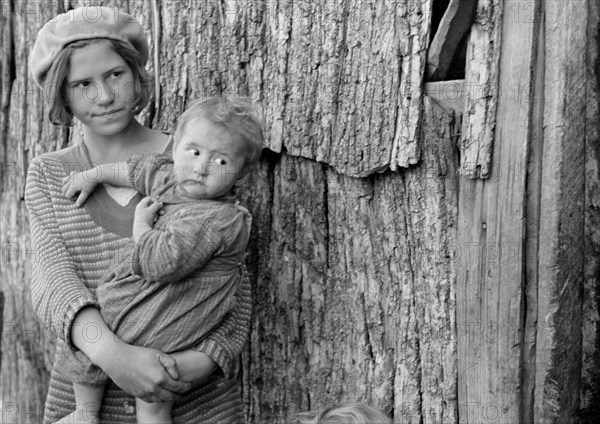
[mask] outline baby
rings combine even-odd
[[[242,277],[244,256],[250,231],[251,219],[249,212],[237,204],[233,193],[235,184],[258,162],[262,147],[262,126],[248,106],[241,102],[222,98],[213,98],[202,102],[194,102],[180,117],[175,134],[172,155],[133,155],[127,162],[103,164],[83,173],[73,173],[64,179],[63,193],[69,198],[78,197],[75,204],[79,207],[100,183],[123,187],[132,187],[145,196],[136,207],[133,228],[133,248],[118,256],[96,292],[103,318],[124,343],[155,348],[168,353],[194,347],[214,329],[236,305],[236,289]],[[89,422],[99,422],[99,412],[107,376],[82,353],[68,350],[59,360],[69,372],[73,385],[79,413]],[[141,423],[170,423],[172,402],[148,403],[136,398],[137,421]],[[163,364],[174,379],[179,378],[176,368]]]

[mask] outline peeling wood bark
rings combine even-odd
[[[586,68],[587,2],[570,2],[560,6],[554,2],[544,2],[546,55],[545,59],[544,134],[542,205],[540,217],[538,326],[534,423],[572,422],[579,407],[580,398],[582,339],[582,295],[584,275],[584,225],[586,110],[587,73]],[[577,20],[581,25],[568,24]]]
[[[425,96],[424,101],[423,167],[419,171],[407,172],[406,185],[408,194],[407,213],[410,218],[412,230],[409,235],[411,267],[414,271],[417,316],[421,367],[421,389],[423,423],[458,423],[456,336],[455,295],[456,274],[454,260],[457,225],[456,216],[458,199],[454,148],[451,139],[454,135],[454,114],[450,111],[440,107]]]
[[[0,20],[2,29],[0,32],[0,138],[0,159],[5,163],[9,125],[8,116],[8,110],[10,106],[10,94],[14,78],[13,36],[12,29],[12,14],[9,3],[0,4]],[[3,189],[3,184],[7,170],[5,166],[0,171],[0,193]]]
[[[531,121],[529,100],[531,96],[531,71],[534,64],[534,24],[506,19],[502,21],[503,46],[500,59],[499,92],[506,92],[515,83],[528,89],[524,94],[525,103],[516,103],[507,96],[498,97],[494,152],[494,167],[488,180],[461,178],[459,200],[458,246],[462,253],[458,261],[457,300],[457,315],[459,380],[458,389],[461,423],[480,423],[492,414],[498,422],[519,422],[521,411],[521,366],[524,313],[523,277],[525,264],[523,246],[526,233],[524,224],[527,159]],[[520,5],[518,1],[505,1],[503,5],[505,14],[512,7]],[[462,120],[470,120],[473,116],[467,115]]]
[[[423,0],[415,2],[407,2],[408,8],[413,10],[409,15],[409,26],[401,25],[400,29],[405,35],[400,52],[402,56],[402,78],[400,88],[401,96],[394,140],[390,169],[395,170],[399,167],[407,167],[418,162],[421,152],[421,148],[418,143],[420,126],[422,102],[422,90],[426,61],[425,53],[429,37],[429,19],[418,18],[422,12],[432,10],[432,0]],[[417,4],[417,11],[413,6]]]
[[[512,19],[503,19],[503,14],[507,14],[514,10],[533,7],[534,2],[513,2],[506,0],[479,0],[467,49],[465,85],[466,89],[466,102],[463,123],[461,145],[461,174],[466,176],[488,178],[492,171],[492,151],[495,138],[495,128],[497,117],[497,104],[500,94],[507,96],[516,88],[508,86],[500,88],[498,84],[499,72],[498,74],[501,45],[501,38],[511,36],[505,32],[507,22],[513,22],[514,27],[534,22],[525,22],[526,18]],[[516,94],[520,97],[527,88],[518,86]],[[515,48],[516,44],[508,44],[505,49]]]
[[[322,162],[349,176],[364,176],[417,163],[420,156],[418,133],[421,119],[422,89],[429,22],[430,0],[404,2],[396,0],[375,1],[367,0],[357,1],[293,2],[282,0],[263,2],[240,0],[231,2],[163,4],[160,12],[163,23],[161,39],[176,41],[161,44],[161,83],[166,109],[160,112],[158,125],[166,128],[191,100],[221,94],[249,97],[260,111],[266,126],[267,147],[276,152],[283,151]]]

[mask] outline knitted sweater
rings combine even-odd
[[[95,295],[100,279],[106,272],[115,254],[129,243],[135,207],[141,196],[137,196],[124,208],[111,198],[103,187],[99,186],[86,202],[84,208],[78,208],[62,194],[62,179],[72,171],[88,170],[90,161],[84,143],[60,151],[45,154],[33,159],[28,172],[25,197],[29,213],[33,248],[36,253],[33,269],[31,292],[34,309],[42,321],[58,333],[57,351],[63,349],[70,340],[71,327],[76,314],[87,305],[98,306]],[[195,349],[207,353],[220,367],[223,372],[216,372],[201,386],[191,390],[173,405],[173,423],[243,423],[239,383],[235,378],[240,353],[247,336],[251,311],[251,294],[249,280],[244,278],[238,292],[238,305],[219,327]],[[46,403],[44,423],[52,423],[74,410],[75,404],[71,382],[62,374],[60,369],[53,368]],[[134,399],[111,382],[107,386],[102,407],[102,423],[135,423]]]

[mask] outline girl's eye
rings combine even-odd
[[[77,83],[76,86],[82,88],[86,88],[90,86],[90,83],[86,81],[84,81]]]
[[[194,156],[199,156],[200,154],[199,150],[195,149],[191,149],[187,151]]]
[[[225,165],[226,163],[225,159],[221,158],[216,158],[215,161],[215,163],[221,166]]]
[[[122,71],[116,71],[111,74],[114,78],[117,78],[121,76],[122,75]]]

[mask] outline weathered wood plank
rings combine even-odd
[[[425,96],[424,100],[423,165],[405,172],[406,203],[404,207],[409,228],[410,264],[414,279],[415,303],[421,371],[420,388],[422,400],[421,409],[424,424],[445,423],[450,424],[458,422],[455,294],[456,276],[455,266],[458,194],[457,189],[455,152],[453,142],[455,124],[453,111],[444,109]]]
[[[528,155],[525,208],[525,218],[526,222],[524,250],[525,273],[524,277],[525,317],[523,340],[523,352],[521,400],[522,404],[520,422],[530,424],[534,423],[536,368],[536,343],[538,323],[538,290],[539,286],[538,265],[539,237],[542,181],[542,173],[544,129],[544,105],[545,29],[542,19],[541,6],[534,17],[535,32],[538,37],[534,45],[535,63],[532,80],[533,89],[531,95],[532,106],[531,113],[531,138]]]
[[[429,129],[425,134],[424,166],[415,167],[404,175],[391,172],[366,179],[348,177],[316,162],[283,154],[274,169],[272,200],[263,194],[267,187],[247,187],[265,205],[270,205],[272,221],[268,245],[259,245],[258,258],[267,258],[257,270],[256,317],[252,331],[248,374],[250,414],[256,422],[286,422],[297,410],[318,409],[339,401],[362,400],[393,411],[397,421],[416,423],[457,422],[456,383],[456,348],[454,310],[455,273],[452,262],[456,223],[456,182],[451,137],[452,113],[426,101]]]
[[[432,10],[432,1],[420,0],[414,2],[410,1],[405,3],[408,7],[408,25],[400,20],[400,30],[405,36],[401,45],[402,65],[402,78],[400,88],[401,101],[399,105],[400,110],[397,121],[390,169],[395,170],[399,167],[407,167],[418,162],[421,152],[421,148],[418,143],[421,117],[422,99],[422,90],[426,61],[425,53],[429,37],[429,13],[425,13],[428,19],[423,19],[421,14]]]
[[[272,190],[272,199],[264,203],[263,214],[268,213],[272,218],[269,226],[260,230],[268,243],[260,243],[257,254],[262,266],[257,270],[258,278],[255,290],[255,313],[250,344],[250,365],[248,378],[250,382],[250,415],[258,422],[285,422],[286,414],[303,410],[308,410],[314,400],[309,391],[314,386],[319,394],[326,393],[327,372],[316,365],[326,359],[321,351],[333,335],[323,330],[324,309],[337,300],[327,299],[328,291],[326,281],[328,255],[327,250],[328,235],[326,209],[325,168],[320,164],[283,154],[272,175],[272,187],[259,186],[251,188],[254,197],[261,198]],[[314,369],[309,373],[309,360]]]
[[[430,0],[403,2],[396,0],[374,1],[370,0],[307,2],[237,0],[223,3],[211,1],[161,5],[161,39],[175,41],[161,43],[161,85],[165,104],[170,106],[157,114],[159,127],[168,127],[189,100],[217,94],[249,96],[260,111],[266,126],[267,147],[276,152],[282,151],[326,163],[339,172],[352,176],[364,176],[390,168],[405,167],[418,162],[420,151],[417,134],[421,116],[423,79],[428,32]]]
[[[351,179],[330,171],[328,177],[329,243],[330,254],[328,280],[334,296],[340,300],[326,313],[324,324],[331,328],[345,328],[330,344],[328,355],[334,366],[333,386],[340,400],[347,400],[358,395],[363,400],[375,403],[387,409],[394,407],[395,413],[411,423],[420,421],[422,400],[420,389],[421,366],[419,344],[418,304],[416,300],[416,285],[409,240],[411,227],[406,204],[406,183],[399,177],[390,172],[372,181]],[[341,349],[334,346],[346,346]]]
[[[461,421],[468,423],[479,423],[492,417],[496,422],[520,422],[521,361],[524,316],[523,305],[523,283],[524,265],[523,254],[526,176],[528,147],[531,127],[529,102],[518,104],[506,95],[497,99],[497,112],[495,124],[494,165],[488,180],[473,180],[464,176],[460,180],[458,239],[461,254],[458,261],[457,310],[459,382],[458,389]],[[523,98],[530,99],[532,66],[534,66],[534,24],[505,18],[502,22],[502,48],[500,53],[498,92],[507,92],[515,83],[527,88]],[[504,14],[521,2],[509,0],[502,3]],[[474,119],[468,108],[462,122]],[[489,10],[496,23],[500,12]],[[491,67],[494,74],[498,73],[496,67]],[[481,21],[481,3],[478,14]]]
[[[266,364],[255,359],[261,355],[269,357],[273,355],[270,349],[265,349],[265,317],[276,319],[277,315],[280,311],[273,309],[275,299],[271,290],[281,282],[271,279],[272,269],[278,266],[272,262],[270,251],[271,238],[274,172],[274,163],[277,158],[273,155],[261,161],[256,172],[252,172],[239,190],[241,202],[250,209],[253,217],[253,222],[246,260],[248,271],[253,282],[253,295],[254,305],[251,327],[250,340],[246,350],[243,354],[242,367],[242,394],[249,422],[260,422],[258,417],[270,416],[274,411],[263,407],[264,388],[271,389],[269,379],[276,380],[271,374],[281,372],[275,366],[286,366],[282,364]],[[307,409],[300,395],[292,400],[288,398],[289,403],[299,409]]]
[[[597,35],[600,28],[600,4],[588,1],[587,64],[586,144],[585,207],[585,278],[583,290],[582,363],[581,407],[583,417],[587,418],[589,423],[594,418],[600,415],[600,340],[598,336],[600,329],[600,172],[600,129],[598,123],[598,116],[600,116],[600,92],[599,41]]]
[[[484,178],[490,176],[492,165],[492,150],[495,137],[494,130],[496,123],[498,98],[501,93],[505,95],[515,88],[507,86],[501,89],[498,84],[499,75],[498,70],[501,46],[501,38],[506,36],[504,31],[499,30],[505,26],[507,21],[519,24],[528,24],[522,20],[508,19],[502,19],[503,13],[508,15],[511,10],[532,6],[535,2],[509,2],[506,0],[479,0],[467,48],[466,71],[465,77],[466,97],[465,113],[463,121],[461,144],[461,175]],[[509,44],[506,49],[513,48],[519,44]],[[527,87],[518,87],[519,93]],[[513,9],[506,7],[507,1]]]
[[[462,40],[471,28],[474,14],[477,4],[477,0],[451,0],[448,5],[429,48],[428,51],[426,75],[427,80],[433,81],[444,80],[449,70],[458,48]]]
[[[10,93],[12,88],[14,63],[14,59],[12,51],[13,38],[12,27],[12,15],[10,3],[2,3],[0,6],[0,21],[1,25],[0,36],[0,160],[5,163],[6,147],[9,127],[8,114],[8,109],[10,105]],[[4,174],[8,171],[4,165],[0,170],[0,192],[3,188]],[[0,354],[0,362],[1,360],[1,352]]]
[[[585,166],[587,63],[586,51],[587,29],[587,2],[574,1],[561,4],[554,2],[543,2],[545,26],[544,138],[540,224],[537,352],[534,423],[573,422],[580,400],[582,337],[582,294],[584,275],[584,228]]]
[[[289,153],[311,158],[327,163],[340,172],[354,176],[365,176],[384,169],[391,163],[392,168],[416,163],[419,158],[417,133],[420,117],[426,42],[428,34],[428,15],[422,12],[428,8],[429,1],[399,2],[395,0],[367,1],[324,2],[322,11],[318,2],[299,2],[292,20],[290,55],[288,62],[290,100],[286,116],[284,138]],[[289,138],[293,132],[303,134],[302,138]],[[317,47],[316,51],[309,51],[306,46]]]

